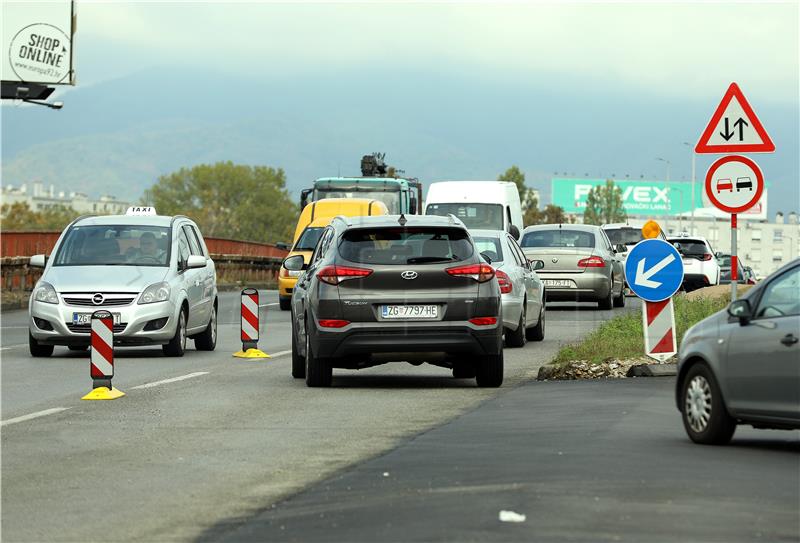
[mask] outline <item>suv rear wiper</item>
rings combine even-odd
[[[426,256],[419,257],[413,257],[407,259],[407,264],[424,263],[449,262],[458,260],[458,257],[448,257]]]

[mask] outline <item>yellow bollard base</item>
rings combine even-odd
[[[125,393],[117,389],[113,387],[110,389],[106,387],[99,387],[94,389],[88,394],[81,398],[83,400],[113,400],[125,396]]]
[[[233,354],[234,357],[241,358],[270,358],[270,356],[259,349],[251,348],[244,351],[239,351]]]

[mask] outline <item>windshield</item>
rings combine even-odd
[[[711,255],[707,248],[706,244],[701,241],[678,239],[670,240],[679,252],[680,254],[688,256],[698,256]],[[727,265],[730,266],[730,260]]]
[[[619,228],[604,228],[604,230],[612,244],[613,245],[634,245],[644,239],[641,229],[630,227],[621,227]]]
[[[503,211],[503,207],[499,204],[467,203],[432,203],[427,206],[426,211],[426,215],[434,215],[445,216],[451,213],[458,218],[469,228],[477,229],[500,230],[504,230]]]
[[[166,227],[131,225],[102,225],[98,226],[76,226],[71,228],[60,246],[54,262],[54,266],[119,265],[154,266],[167,266],[169,261],[170,241],[170,229]]]
[[[477,252],[482,255],[486,253],[491,260],[491,263],[498,263],[503,261],[503,253],[500,241],[500,239],[492,237],[475,237],[473,238]]]
[[[473,254],[473,247],[466,231],[460,228],[446,228],[426,227],[404,228],[393,227],[389,228],[352,230],[345,233],[339,247],[339,252],[342,257],[352,262],[371,264],[415,264],[453,262],[464,260]]]
[[[555,229],[553,230],[540,230],[526,233],[522,239],[521,245],[523,248],[534,247],[546,247],[593,248],[595,245],[595,236],[592,232],[566,229]]]
[[[357,190],[354,188],[349,188],[345,190],[334,188],[315,188],[314,201],[326,198],[362,198],[378,200],[384,203],[387,207],[390,214],[400,214],[402,210],[400,208],[400,191],[389,192],[368,190],[370,189]]]
[[[305,250],[308,251],[313,251],[319,240],[324,229],[323,227],[307,227],[300,236],[292,250],[297,251]]]

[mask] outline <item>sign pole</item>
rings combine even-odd
[[[737,248],[737,214],[732,212],[731,217],[731,296],[731,301],[735,301],[737,298],[738,267]]]

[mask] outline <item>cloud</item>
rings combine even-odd
[[[755,3],[505,3],[311,3],[83,2],[79,6],[79,54],[101,55],[105,45],[128,46],[138,52],[124,60],[137,68],[151,64],[201,64],[213,71],[259,74],[276,71],[287,74],[363,66],[367,75],[372,64],[429,70],[444,65],[491,77],[504,75],[531,80],[562,75],[574,81],[605,82],[636,92],[661,96],[718,98],[733,79],[762,100],[781,103],[797,103],[798,86],[798,3]]]

